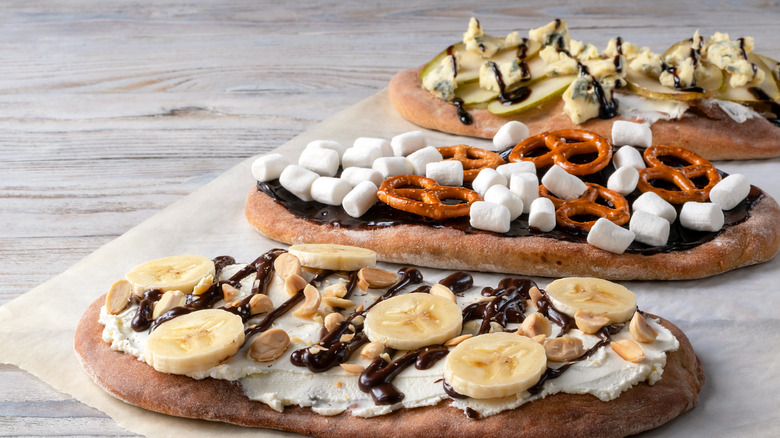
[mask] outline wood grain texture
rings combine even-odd
[[[0,305],[56,275],[86,255],[249,156],[270,151],[330,115],[382,89],[396,71],[423,63],[462,34],[468,17],[476,15],[493,34],[536,27],[557,16],[568,20],[574,37],[604,46],[609,38],[620,35],[633,42],[659,50],[699,28],[705,35],[716,31],[755,36],[758,52],[780,58],[779,9],[772,2],[670,1],[630,4],[615,0],[578,4],[562,1],[501,2],[445,1],[431,2],[199,1],[195,0],[144,2],[136,0],[15,1],[0,4],[0,195]],[[0,366],[0,436],[126,435],[105,416],[54,391],[14,367]]]

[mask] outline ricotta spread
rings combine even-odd
[[[642,345],[646,357],[638,363],[626,362],[609,347],[603,347],[585,360],[572,363],[569,369],[558,378],[546,380],[539,393],[532,395],[527,392],[498,399],[452,399],[445,393],[442,383],[444,361],[440,360],[431,368],[421,371],[412,366],[400,373],[391,383],[406,395],[401,402],[394,405],[382,406],[375,404],[370,395],[358,387],[358,374],[348,372],[338,366],[322,373],[314,373],[305,368],[294,366],[289,359],[291,351],[312,345],[320,339],[321,321],[294,316],[292,310],[276,320],[272,327],[284,329],[292,340],[286,353],[273,362],[257,363],[247,355],[248,341],[235,356],[208,370],[190,375],[194,379],[212,378],[240,381],[246,395],[251,399],[260,401],[280,412],[287,406],[296,405],[310,408],[320,415],[334,415],[347,411],[356,416],[371,417],[390,413],[396,409],[435,405],[444,400],[463,410],[472,409],[483,416],[489,416],[548,395],[559,393],[591,394],[604,401],[612,400],[632,386],[644,381],[652,385],[661,378],[666,359],[666,352],[675,351],[679,345],[677,339],[656,321],[647,320],[658,333],[656,342]],[[130,325],[138,306],[134,304],[117,315],[109,315],[104,306],[99,321],[105,325],[103,339],[114,349],[137,357],[142,361],[147,331],[135,332]],[[268,289],[268,295],[276,308],[290,298],[278,276],[274,275]],[[369,289],[366,293],[356,289],[351,298],[356,304],[368,306],[385,291]],[[463,308],[485,298],[480,293],[482,287],[473,287],[458,297],[458,305]],[[586,348],[591,348],[600,338],[572,329],[567,335],[581,339]],[[256,277],[252,274],[242,280],[238,299],[246,298]],[[245,266],[241,264],[228,265],[220,274],[220,280],[225,280]],[[347,279],[334,275],[325,280],[320,289]],[[355,353],[349,362],[366,366],[371,362]],[[612,338],[618,340],[631,338],[627,325]],[[557,325],[553,325],[552,338],[562,330]],[[536,310],[533,305],[528,305],[527,315]],[[519,325],[510,323],[508,330],[517,329]],[[252,318],[246,326],[256,323],[258,319]],[[474,324],[464,324],[465,332]],[[554,367],[560,365],[551,362],[547,366]],[[214,307],[225,305],[221,300]],[[408,286],[409,291],[417,286]]]

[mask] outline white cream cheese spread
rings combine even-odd
[[[398,374],[391,382],[404,396],[401,402],[389,405],[377,405],[369,393],[363,392],[358,385],[359,374],[336,366],[324,372],[315,373],[306,368],[293,365],[289,357],[292,351],[313,346],[321,339],[322,318],[294,316],[297,305],[273,322],[272,328],[285,330],[292,341],[284,354],[276,360],[260,363],[248,355],[250,341],[246,342],[236,355],[207,370],[187,374],[194,379],[212,378],[239,381],[249,399],[261,401],[279,412],[289,405],[308,407],[320,415],[334,415],[347,411],[356,416],[369,417],[387,414],[397,409],[435,405],[443,401],[463,410],[471,409],[483,416],[489,416],[539,398],[558,393],[591,394],[603,401],[615,399],[625,390],[641,382],[653,384],[660,379],[666,360],[666,352],[675,351],[679,345],[674,336],[656,321],[648,319],[648,324],[659,334],[653,343],[642,344],[645,358],[635,363],[625,360],[606,344],[583,360],[571,362],[567,371],[556,378],[545,381],[534,395],[526,391],[507,397],[489,399],[451,398],[442,385],[445,360],[436,361],[432,367],[422,370],[411,366]],[[130,325],[138,309],[136,302],[115,315],[102,308],[100,320],[105,326],[102,338],[114,349],[143,359],[148,330],[137,332]],[[266,292],[276,309],[290,298],[282,279],[275,273]],[[351,300],[357,305],[370,306],[386,289],[368,289],[365,293],[355,288]],[[482,287],[472,287],[458,296],[457,303],[462,308],[487,300],[480,292]],[[602,340],[598,336],[585,334],[574,327],[566,335],[580,340],[586,350]],[[255,281],[255,273],[240,280],[239,295],[230,300],[240,300],[248,297]],[[233,264],[225,267],[220,273],[218,280],[226,280],[247,265]],[[344,276],[332,275],[318,285],[320,291],[329,285],[347,282]],[[611,337],[614,342],[632,337],[627,324]],[[358,350],[347,362],[367,367],[372,360],[362,358]],[[549,340],[559,335],[562,327],[553,324]],[[464,333],[473,332],[476,320],[464,325]],[[524,314],[529,315],[537,310],[535,304],[529,304]],[[507,324],[506,331],[517,331],[521,324]],[[256,324],[263,314],[248,321],[246,327]],[[413,285],[405,288],[399,295],[419,287]],[[547,362],[550,368],[560,367],[561,363]],[[220,300],[212,307],[217,308],[227,304]],[[403,355],[403,351],[394,353],[393,359]],[[351,310],[344,310],[341,314],[350,314]]]

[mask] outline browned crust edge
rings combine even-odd
[[[612,124],[617,118],[607,120],[593,119],[576,126],[563,111],[563,99],[554,99],[536,109],[511,116],[497,116],[485,109],[469,111],[475,122],[471,125],[463,125],[459,120],[454,106],[434,96],[422,88],[419,76],[422,67],[400,71],[390,81],[388,92],[395,109],[406,119],[422,127],[460,135],[485,138],[492,138],[497,130],[511,119],[527,124],[532,135],[550,130],[576,128],[586,129],[611,139]],[[753,118],[741,123],[737,123],[716,106],[702,107],[689,110],[682,119],[667,121],[661,120],[651,126],[654,144],[667,144],[685,147],[710,160],[769,158],[780,156],[780,129],[763,118]]]
[[[679,328],[661,318],[661,323],[675,334],[680,343],[680,350],[668,354],[662,379],[653,386],[643,383],[630,388],[613,401],[603,402],[590,395],[557,394],[481,420],[470,420],[460,411],[443,402],[435,406],[401,410],[389,415],[372,418],[362,418],[344,414],[332,417],[320,416],[307,408],[289,407],[281,414],[264,404],[247,398],[238,385],[227,381],[211,379],[195,380],[187,377],[161,373],[130,355],[112,350],[102,339],[103,325],[98,322],[100,309],[105,300],[103,296],[90,305],[80,320],[75,335],[74,348],[82,367],[101,388],[121,400],[148,410],[176,416],[225,422],[239,425],[283,430],[326,438],[348,438],[364,436],[367,430],[374,437],[439,437],[452,436],[480,438],[487,436],[518,437],[590,436],[621,437],[657,427],[693,408],[698,403],[698,393],[705,381],[701,364],[689,341]]]
[[[775,255],[780,247],[780,208],[773,198],[765,194],[751,211],[748,220],[726,229],[711,241],[688,250],[650,255],[610,253],[585,243],[569,242],[536,236],[511,238],[488,232],[467,233],[449,228],[436,229],[422,225],[403,225],[367,230],[352,230],[313,222],[294,215],[283,206],[253,187],[247,195],[245,213],[249,222],[267,237],[286,243],[331,243],[360,246],[376,251],[380,260],[391,262],[447,269],[509,273],[544,277],[591,276],[613,280],[681,280],[707,277],[734,269],[767,261]]]

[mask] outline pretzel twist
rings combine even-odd
[[[461,145],[438,147],[437,148],[445,160],[455,160],[459,161],[463,164],[464,174],[464,182],[472,182],[481,170],[487,168],[494,168],[506,163],[498,154],[487,150],[460,144]]]
[[[469,215],[471,204],[477,201],[481,201],[482,197],[476,192],[463,187],[438,186],[435,180],[416,175],[400,175],[387,178],[379,188],[377,195],[381,201],[396,209],[416,214],[433,219],[439,220]],[[448,199],[456,199],[464,202],[457,204],[444,204],[443,201]]]
[[[571,174],[580,176],[592,174],[601,170],[610,162],[612,155],[612,147],[607,139],[589,131],[578,129],[570,129],[546,132],[527,138],[514,147],[508,158],[510,162],[529,161],[533,162],[538,169],[548,167],[556,164]],[[575,163],[570,161],[572,157],[594,153],[599,154],[594,160],[586,163]],[[540,150],[547,150],[544,154],[532,156],[533,152]]]
[[[551,200],[556,208],[556,222],[560,227],[576,230],[583,229],[589,231],[597,220],[585,221],[578,221],[572,218],[579,216],[595,216],[605,218],[618,225],[623,225],[630,220],[629,205],[626,199],[619,193],[594,183],[586,183],[587,189],[579,198],[571,200],[563,200],[552,195],[544,185],[540,185],[540,195]],[[612,204],[612,208],[596,202],[600,198]]]
[[[686,149],[675,146],[658,145],[647,148],[644,152],[644,159],[650,166],[639,171],[639,179],[637,187],[642,193],[652,191],[668,202],[675,204],[681,204],[692,201],[697,202],[706,201],[712,188],[721,180],[721,176],[717,169],[707,160]],[[669,190],[651,185],[653,180],[662,180],[675,186],[680,190]],[[680,167],[675,167],[665,164],[660,157],[671,157],[686,164]],[[692,180],[702,177],[707,178],[707,183],[704,187],[700,187]]]

